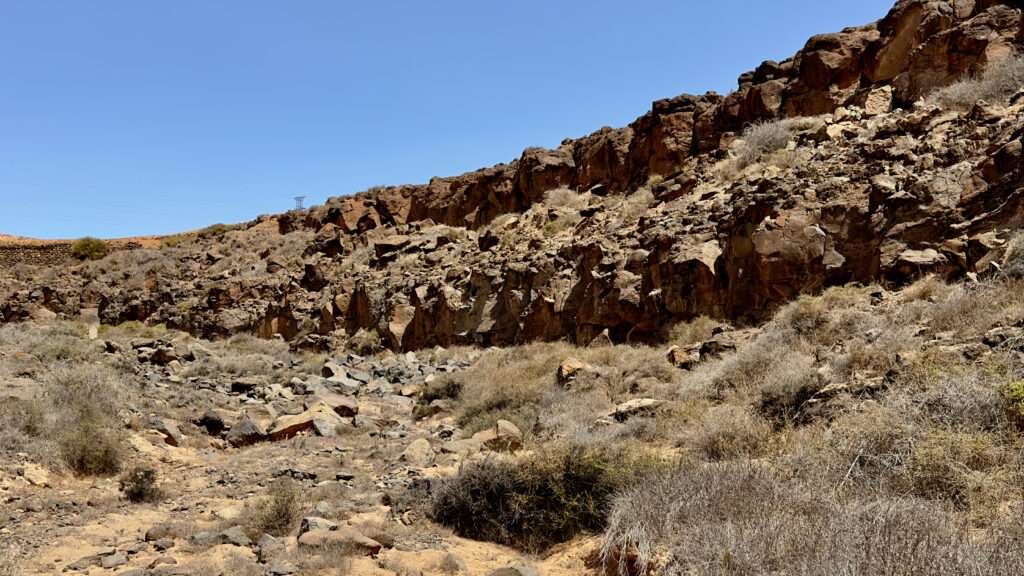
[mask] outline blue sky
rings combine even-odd
[[[894,0],[718,0],[714,2],[674,0],[521,0],[513,3],[484,0],[397,1],[281,0],[0,0],[0,233],[56,238],[170,233],[290,209],[293,195],[307,195],[309,204],[376,185],[421,182],[515,159],[525,146],[556,146],[563,138],[581,136],[605,125],[623,126],[647,110],[652,100],[682,94],[732,90],[737,76],[767,58],[782,59],[799,49],[810,35],[869,22],[883,16]]]

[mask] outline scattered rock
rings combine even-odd
[[[231,429],[226,436],[227,441],[233,446],[238,447],[248,446],[263,441],[267,439],[267,435],[264,429],[253,420],[246,416],[234,426]]]
[[[332,435],[337,426],[342,423],[342,419],[329,404],[319,401],[303,413],[292,416],[284,416],[276,421],[269,433],[269,438],[274,441],[278,441],[293,437],[303,432],[314,431],[323,436]]]
[[[298,540],[299,548],[312,548],[337,547],[351,550],[355,553],[372,556],[376,556],[383,546],[378,542],[365,536],[357,531],[348,527],[335,530],[312,530],[301,535]]]
[[[474,434],[473,440],[480,442],[484,446],[491,450],[498,451],[515,451],[522,448],[523,437],[521,431],[512,423],[505,420],[498,420],[495,426],[489,429]]]
[[[535,568],[524,565],[516,565],[514,566],[506,567],[490,572],[488,576],[540,576],[540,573]]]
[[[299,536],[312,531],[332,531],[338,528],[337,524],[324,518],[316,517],[304,517],[301,521],[299,533]]]
[[[624,422],[631,418],[639,416],[648,416],[653,415],[664,402],[660,400],[645,398],[635,399],[619,404],[610,415],[616,422]]]
[[[401,459],[409,465],[422,468],[431,465],[434,459],[434,452],[429,441],[423,437],[412,442],[402,453]]]

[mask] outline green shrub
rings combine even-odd
[[[1007,408],[1010,417],[1018,427],[1024,427],[1024,380],[1019,380],[1006,385],[1000,390],[1007,404]]]
[[[74,242],[71,247],[72,255],[79,260],[98,260],[103,258],[109,254],[109,247],[104,241],[90,237],[84,237]]]
[[[495,542],[531,552],[543,551],[553,545],[570,540],[579,533],[603,530],[608,505],[616,492],[635,481],[648,470],[659,465],[658,461],[641,451],[600,447],[575,447],[537,454],[524,461],[486,460],[465,465],[455,477],[441,482],[435,491],[432,504],[432,516],[437,522],[450,527],[463,537]]]
[[[219,237],[234,229],[233,227],[222,223],[218,223],[202,229],[198,233],[198,237],[204,238]]]
[[[186,240],[186,236],[182,235],[172,235],[161,238],[161,246],[165,248],[173,248],[179,245]]]
[[[158,484],[158,475],[156,470],[148,466],[137,466],[129,471],[120,479],[119,484],[120,489],[127,499],[134,503],[155,502],[163,499],[163,493]]]

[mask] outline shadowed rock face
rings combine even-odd
[[[1021,156],[1024,113],[1020,105],[983,105],[958,113],[917,102],[936,88],[999,63],[1022,43],[1021,2],[902,0],[876,24],[813,37],[791,60],[765,63],[740,77],[738,91],[728,95],[681,96],[660,101],[628,127],[603,129],[550,150],[531,148],[511,163],[424,184],[383,188],[330,200],[324,206],[256,221],[229,238],[200,238],[164,254],[160,265],[129,263],[62,271],[47,283],[24,278],[3,282],[0,315],[7,321],[31,317],[40,307],[68,316],[95,305],[106,323],[136,320],[163,322],[210,337],[245,332],[282,336],[303,346],[326,347],[361,330],[378,332],[384,344],[399,350],[465,343],[488,345],[568,338],[584,344],[602,335],[614,341],[656,340],[667,325],[702,314],[753,321],[801,293],[849,282],[900,283],[929,272],[952,276],[984,271],[1021,218]],[[754,121],[802,117],[782,158],[768,159],[729,177],[720,172],[730,144]],[[560,205],[544,197],[557,188],[582,194],[579,205]],[[258,235],[268,246],[239,255]],[[288,258],[275,255],[292,245]]]

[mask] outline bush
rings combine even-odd
[[[1024,278],[1024,234],[1016,234],[1008,243],[1002,261],[1002,271],[1007,277],[1015,279],[1020,279]]]
[[[217,223],[200,230],[197,234],[200,238],[213,238],[222,236],[228,232],[233,230],[237,227],[221,223]]]
[[[302,513],[301,495],[298,487],[292,480],[282,479],[271,485],[268,496],[251,512],[249,525],[255,535],[266,533],[278,537],[287,535],[293,528],[300,518]]]
[[[79,260],[98,260],[103,258],[109,254],[109,247],[104,241],[90,237],[85,237],[74,242],[71,247],[72,255]]]
[[[381,338],[376,330],[370,330],[360,329],[348,339],[348,347],[358,354],[365,356],[372,355],[383,350],[384,346]]]
[[[166,248],[173,248],[178,246],[186,241],[187,237],[183,235],[172,235],[161,238],[161,247]]]
[[[159,501],[163,498],[163,493],[158,484],[158,475],[156,469],[146,466],[137,466],[125,474],[119,481],[120,490],[131,503],[147,503]]]
[[[1006,403],[1006,407],[1008,415],[1018,428],[1024,428],[1024,381],[1016,381],[1005,385],[1001,388],[1001,393]]]
[[[793,136],[793,132],[786,120],[757,121],[745,129],[742,140],[735,149],[735,157],[736,169],[741,171],[759,160],[763,155],[785,148]]]
[[[981,434],[934,432],[925,436],[915,448],[909,474],[914,493],[925,498],[949,500],[959,508],[967,508],[972,489],[974,472],[987,472],[999,464],[1001,455],[989,436]]]
[[[121,440],[96,417],[84,414],[61,434],[58,442],[61,458],[71,471],[80,476],[110,476],[120,472],[123,453]]]
[[[896,499],[837,501],[830,492],[781,475],[763,464],[731,463],[686,468],[641,482],[615,498],[601,554],[608,574],[647,575],[653,568],[661,568],[660,573],[689,576],[779,574],[790,576],[820,576],[826,574],[863,574],[943,576],[950,575],[994,576],[998,574],[1022,573],[1024,562],[1018,551],[1023,542],[1018,525],[993,530],[976,539],[947,507],[917,500]]]
[[[543,202],[545,206],[552,209],[557,208],[563,208],[573,210],[581,210],[588,205],[588,200],[587,196],[582,195],[575,191],[567,188],[558,188],[545,193]]]
[[[418,397],[414,414],[418,418],[426,416],[431,413],[430,405],[435,401],[440,400],[455,400],[461,395],[463,386],[462,381],[450,374],[442,374],[433,381],[426,384]]]
[[[952,84],[937,90],[929,96],[928,101],[945,108],[958,109],[969,109],[981,100],[991,103],[1004,103],[1024,86],[1024,57],[1014,55],[1002,61],[990,63],[981,75],[964,78]]]
[[[456,399],[461,395],[463,386],[461,381],[448,374],[440,376],[433,381],[427,384],[420,395],[420,403],[428,405],[435,400],[446,399]]]
[[[541,431],[538,425],[545,419],[551,424],[545,432],[555,435],[565,431],[568,421],[558,422],[556,418],[544,418],[554,414],[557,407],[551,404],[563,399],[557,392],[561,389],[556,380],[557,367],[567,358],[574,357],[594,367],[594,372],[578,379],[574,384],[573,391],[594,390],[616,403],[630,399],[637,393],[658,394],[650,388],[663,385],[665,393],[675,389],[682,372],[672,367],[661,350],[638,346],[614,346],[580,349],[561,343],[535,343],[521,347],[485,352],[469,369],[454,375],[463,385],[457,417],[461,427],[470,433],[492,427],[499,418],[513,422],[528,437]],[[591,422],[602,414],[586,414],[577,409],[574,420],[587,419]]]
[[[543,551],[553,545],[570,540],[580,533],[604,528],[606,508],[614,494],[637,479],[657,463],[644,453],[622,449],[577,446],[538,454],[525,461],[487,460],[465,465],[455,477],[441,482],[435,491],[432,504],[432,516],[438,522],[451,528],[464,537],[495,542],[531,552]]]
[[[742,408],[728,405],[713,408],[706,413],[693,439],[694,447],[707,459],[715,461],[735,459],[741,457],[755,457],[763,451],[772,431],[764,420],[751,414]]]
[[[669,329],[667,339],[669,343],[685,348],[689,346],[702,343],[712,337],[715,329],[720,323],[706,316],[699,316],[689,321],[677,323]]]
[[[766,374],[760,392],[761,396],[758,410],[763,416],[779,426],[789,423],[802,421],[804,406],[821,388],[814,358],[798,352],[785,354]]]

